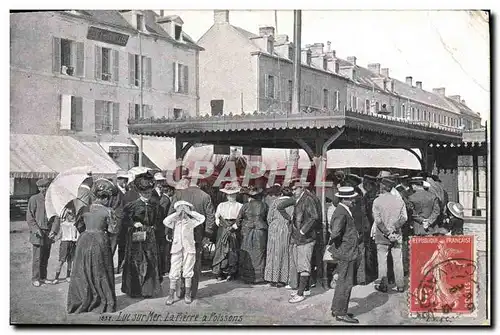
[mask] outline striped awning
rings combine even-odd
[[[117,165],[100,146],[87,146],[75,139],[69,136],[38,135],[22,134],[10,134],[10,177],[17,178],[54,178],[58,173],[77,166],[92,166],[92,172],[95,176],[110,177],[114,175],[119,168]]]

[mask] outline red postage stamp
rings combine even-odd
[[[410,295],[409,310],[411,315],[422,313],[461,315],[472,315],[477,308],[476,303],[476,281],[475,240],[474,236],[417,236],[410,239]]]

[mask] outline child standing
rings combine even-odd
[[[59,263],[56,271],[55,278],[52,282],[52,284],[56,284],[60,282],[59,278],[62,267],[65,262],[67,263],[67,272],[66,281],[70,282],[71,269],[77,241],[79,234],[75,226],[76,220],[74,207],[71,201],[64,209],[60,218],[56,218],[49,236],[52,240],[58,235],[60,236],[61,240],[59,251]]]
[[[185,301],[188,305],[192,302],[191,293],[191,284],[194,273],[194,268],[196,256],[195,241],[195,228],[203,224],[205,218],[203,215],[192,210],[193,206],[191,203],[184,201],[178,201],[173,205],[176,212],[165,218],[163,222],[166,228],[166,236],[168,241],[172,242],[171,253],[171,266],[169,274],[170,284],[170,290],[166,302],[167,306],[173,304],[176,284],[182,273],[182,277],[185,278]]]

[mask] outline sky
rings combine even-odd
[[[349,56],[356,56],[358,65],[365,66],[370,63],[380,63],[382,68],[388,67],[391,77],[404,81],[406,76],[413,76],[413,82],[422,81],[423,89],[429,91],[433,88],[446,87],[446,95],[460,95],[471,109],[480,113],[483,121],[489,120],[490,106],[490,61],[488,16],[486,12],[455,10],[391,10],[323,10],[319,11],[305,10],[302,13],[302,41],[303,47],[307,44],[330,41],[332,50],[336,50],[337,56],[344,59]],[[209,10],[165,10],[165,15],[177,14],[184,20],[184,31],[197,41],[213,24],[213,11]],[[259,26],[268,25],[275,26],[275,13],[271,10],[230,10],[230,23],[258,34]],[[293,40],[293,10],[278,10],[277,15],[277,34],[286,34]]]

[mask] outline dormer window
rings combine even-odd
[[[272,54],[273,52],[273,41],[270,39],[268,39],[267,42],[267,49],[268,53]]]
[[[182,26],[177,24],[175,24],[174,27],[174,32],[175,40],[178,41],[182,41]]]
[[[140,14],[136,14],[136,28],[141,31],[143,31],[145,30],[145,26],[144,15]]]

